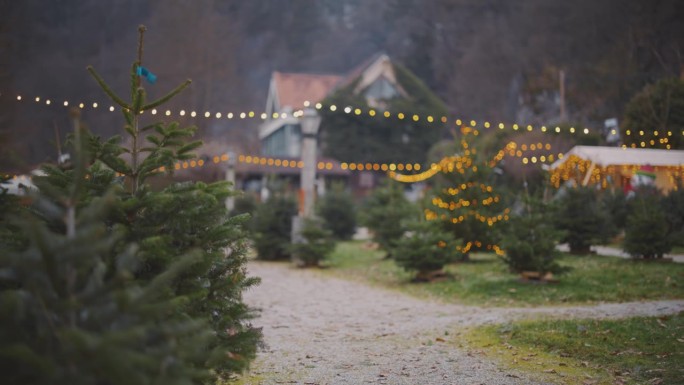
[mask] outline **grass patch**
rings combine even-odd
[[[619,320],[564,320],[521,322],[514,324],[485,326],[470,331],[466,338],[471,348],[483,349],[485,354],[494,355],[509,365],[521,370],[544,374],[551,377],[563,378],[563,383],[592,384],[624,383],[671,384],[680,383],[684,375],[684,368],[681,364],[684,360],[684,312],[674,316],[634,318]]]
[[[505,264],[495,254],[473,254],[471,262],[449,265],[445,270],[453,277],[446,281],[420,284],[410,283],[411,275],[395,265],[394,261],[383,259],[383,252],[366,248],[363,242],[341,242],[327,262],[330,267],[326,272],[343,278],[359,280],[386,287],[395,288],[413,295],[451,302],[489,306],[510,306],[576,304],[599,302],[624,302],[628,301],[684,298],[684,265],[673,263],[656,263],[590,255],[584,256],[563,255],[559,260],[560,265],[567,268],[568,272],[559,277],[560,282],[553,284],[533,284],[520,282],[517,276],[508,272]]]

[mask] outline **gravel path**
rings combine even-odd
[[[459,347],[456,331],[463,326],[502,322],[537,315],[585,318],[613,318],[642,315],[660,315],[684,311],[684,301],[664,301],[572,307],[518,308],[483,308],[431,302],[409,297],[397,292],[380,289],[353,282],[322,276],[314,272],[292,268],[288,265],[251,262],[248,267],[250,274],[262,278],[262,284],[244,294],[246,302],[261,311],[254,324],[263,327],[266,350],[260,353],[245,379],[247,384],[425,384],[541,384],[522,373],[502,369],[482,355]]]

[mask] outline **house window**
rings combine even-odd
[[[366,99],[379,100],[386,100],[391,99],[399,95],[397,90],[385,77],[380,77],[368,87],[365,92]]]
[[[286,124],[280,127],[270,135],[262,140],[262,154],[266,156],[275,157],[299,157],[301,150],[301,131],[299,125]]]
[[[285,144],[286,136],[285,129],[284,131],[282,127],[277,130],[267,137],[263,139],[262,144],[262,153],[267,156],[276,157],[281,157],[286,155],[286,148]]]

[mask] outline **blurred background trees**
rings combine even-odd
[[[179,0],[113,1],[96,2],[73,0],[67,3],[31,0],[19,2],[3,1],[0,8],[0,134],[11,132],[11,148],[21,155],[19,160],[3,156],[3,164],[32,163],[54,157],[54,126],[65,132],[68,122],[55,108],[16,102],[16,94],[87,101],[100,98],[97,87],[81,80],[86,63],[93,63],[117,91],[127,86],[126,74],[116,70],[132,56],[124,49],[135,40],[134,26],[143,22],[152,30],[146,50],[147,57],[166,64],[158,70],[160,82],[174,84],[190,76],[194,82],[192,90],[168,104],[171,109],[190,106],[197,111],[232,109],[260,111],[264,108],[270,73],[274,70],[297,72],[344,73],[377,52],[383,51],[413,72],[446,102],[450,113],[470,119],[500,120],[525,124],[576,122],[595,127],[612,117],[623,118],[626,103],[645,86],[667,77],[681,77],[684,60],[684,9],[677,0],[542,1],[468,0],[395,0],[380,2],[326,0],[322,1],[253,2],[208,0],[197,3]],[[227,142],[239,142],[244,152],[258,150],[255,120],[202,122],[201,136]],[[84,111],[84,119],[97,134],[109,135],[115,116],[97,111]],[[561,97],[561,75],[565,90]]]
[[[644,147],[641,142],[647,143],[648,147],[665,149],[676,148],[682,148],[684,141],[679,133],[684,132],[684,79],[668,78],[648,85],[634,96],[627,105],[625,111],[625,121],[621,128],[625,139],[625,144],[640,147]],[[675,133],[668,137],[667,131]]]

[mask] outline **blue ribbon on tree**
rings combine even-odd
[[[144,77],[150,84],[154,84],[157,80],[157,76],[144,67],[140,66],[139,65],[136,69],[136,72],[139,77],[140,76]]]

